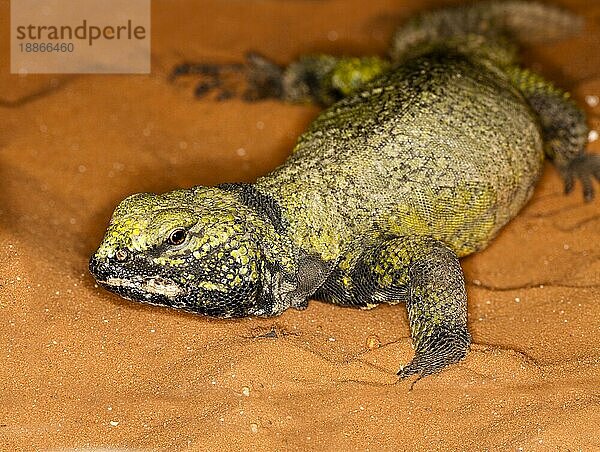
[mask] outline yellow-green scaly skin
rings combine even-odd
[[[544,156],[542,138],[534,113],[503,73],[488,68],[459,54],[445,53],[427,54],[381,76],[355,94],[340,101],[321,114],[300,138],[289,159],[280,167],[257,181],[256,187],[275,198],[284,209],[293,242],[307,251],[318,254],[326,261],[335,260],[347,250],[353,241],[360,240],[369,232],[431,236],[446,243],[461,257],[484,247],[507,221],[514,217],[531,195],[540,173]]]
[[[310,297],[350,306],[369,308],[383,302],[406,302],[416,357],[398,375],[429,375],[464,357],[471,341],[466,324],[466,292],[458,258],[484,248],[532,196],[546,152],[567,175],[574,167],[585,168],[585,118],[569,97],[536,75],[517,67],[515,48],[510,39],[513,28],[526,25],[529,13],[542,29],[548,24],[537,20],[545,14],[557,23],[573,21],[571,16],[557,9],[521,1],[483,2],[471,8],[449,8],[423,15],[398,31],[390,61],[375,57],[361,58],[314,56],[300,59],[281,72],[281,99],[331,104],[302,135],[287,162],[253,184],[226,184],[215,187],[196,187],[160,195],[142,194],[127,198],[116,208],[102,244],[91,260],[89,268],[101,285],[127,298],[220,317],[275,315],[290,307],[305,308]],[[276,72],[254,80],[273,80]]]

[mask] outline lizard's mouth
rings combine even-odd
[[[140,278],[135,280],[131,280],[116,278],[108,278],[106,282],[109,286],[129,287],[153,294],[163,295],[169,298],[172,298],[182,293],[183,291],[180,287],[171,280],[166,278],[156,277],[151,277],[149,278]]]
[[[147,294],[147,298],[157,295],[165,297],[172,300],[186,292],[181,287],[172,280],[168,278],[156,277],[136,277],[127,279],[110,277],[103,281],[98,282],[109,289],[120,293],[121,292],[130,290],[139,293]]]
[[[173,279],[162,276],[133,275],[131,270],[119,265],[115,268],[96,256],[92,256],[89,266],[90,271],[98,283],[108,290],[118,294],[123,297],[132,300],[154,304],[167,305],[172,305],[177,304],[177,300],[186,295],[188,291],[185,286],[178,283]],[[155,271],[148,271],[148,273],[159,273]]]

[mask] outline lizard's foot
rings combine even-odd
[[[583,188],[584,200],[589,203],[594,197],[594,192],[593,179],[600,181],[600,155],[590,154],[582,154],[570,161],[566,167],[560,170],[560,172],[564,180],[566,194],[570,193],[573,189],[576,179],[580,180]]]
[[[433,333],[430,337],[423,339],[423,343],[419,344],[416,349],[415,356],[409,364],[401,368],[396,374],[402,379],[413,375],[418,375],[418,379],[440,372],[447,366],[458,362],[464,358],[469,350],[470,340],[470,336],[465,326],[461,328],[457,331],[451,331],[447,329],[440,329]]]
[[[218,91],[216,98],[221,101],[233,97],[240,97],[249,102],[270,98],[282,99],[282,87],[283,69],[265,57],[255,52],[248,52],[245,63],[222,64],[202,63],[182,63],[173,69],[170,76],[171,81],[181,76],[195,74],[201,76],[201,81],[196,85],[195,96],[201,98],[213,91]]]

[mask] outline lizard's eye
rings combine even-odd
[[[120,262],[122,262],[126,261],[128,257],[128,252],[125,250],[121,249],[117,251],[116,250],[115,256],[116,260]]]
[[[177,228],[172,231],[169,235],[167,241],[170,245],[174,245],[175,246],[183,244],[186,239],[187,235],[187,231],[183,228]]]

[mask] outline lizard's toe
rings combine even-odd
[[[197,63],[185,62],[174,67],[169,77],[169,81],[174,81],[179,78],[186,76],[193,75],[199,76],[200,80],[193,91],[196,98],[202,98],[212,93],[216,93],[216,100],[224,100],[233,97],[233,92],[235,89],[235,79],[240,78],[240,74],[244,73],[244,65],[240,64]]]
[[[423,344],[418,344],[416,349],[415,356],[412,361],[397,372],[397,375],[402,379],[409,377],[413,375],[418,375],[419,379],[439,372],[449,365],[458,362],[465,357],[468,351],[470,343],[470,336],[465,326],[460,328],[457,332],[445,329],[436,331],[430,336],[423,340]]]
[[[572,192],[576,180],[580,181],[582,185],[584,198],[585,202],[590,202],[594,197],[595,193],[593,180],[600,181],[600,155],[594,154],[582,154],[574,159],[561,171],[565,186],[565,194]]]

